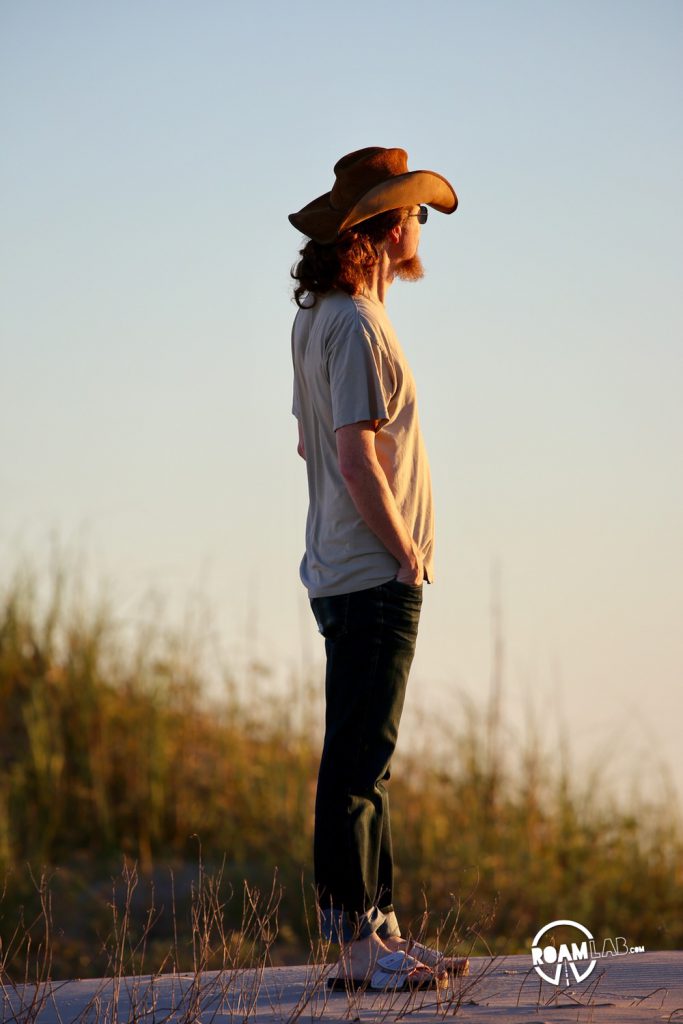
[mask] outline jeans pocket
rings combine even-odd
[[[386,586],[410,594],[422,594],[423,584],[418,585],[406,583],[394,578],[387,582]]]
[[[310,603],[319,631],[325,639],[333,641],[346,634],[347,628],[349,595],[336,595],[338,596],[312,598]]]

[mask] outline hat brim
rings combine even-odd
[[[455,191],[447,179],[435,172],[424,170],[417,170],[389,178],[375,186],[359,198],[348,212],[335,210],[330,203],[331,192],[325,193],[294,214],[289,215],[289,222],[305,235],[322,244],[330,244],[336,241],[341,232],[383,212],[393,209],[414,205],[425,204],[442,213],[451,214],[457,208],[458,200]]]

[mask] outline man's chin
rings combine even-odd
[[[395,270],[395,276],[401,280],[408,281],[416,281],[420,279],[424,276],[424,268],[420,258],[417,254],[411,258],[402,261]]]

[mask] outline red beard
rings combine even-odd
[[[395,276],[401,280],[410,281],[415,281],[421,279],[424,275],[424,267],[418,254],[401,262],[397,267],[395,271]]]

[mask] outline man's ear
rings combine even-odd
[[[396,244],[400,241],[402,234],[403,222],[391,228],[388,233],[388,240],[394,244]]]

